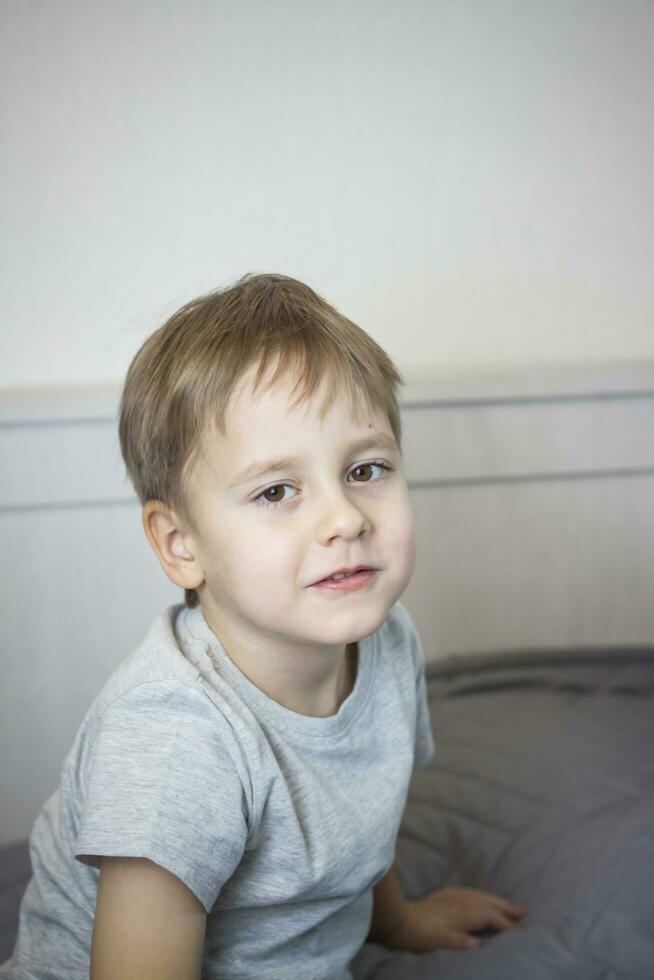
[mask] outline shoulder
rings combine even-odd
[[[229,798],[236,813],[244,812],[249,801],[247,790],[249,782],[238,737],[220,706],[220,699],[209,697],[197,669],[186,660],[174,637],[174,619],[179,607],[173,607],[156,620],[142,644],[117,668],[87,713],[73,751],[73,761],[86,809],[86,825],[93,823],[95,811],[103,811],[105,821],[110,824],[109,801],[121,800],[123,809],[136,813],[141,800],[157,801],[155,811],[161,814],[165,801],[169,815],[180,813],[181,799],[210,808],[219,794]]]
[[[141,643],[119,664],[107,681],[97,700],[99,705],[104,706],[134,688],[144,684],[161,682],[182,685],[192,685],[197,681],[198,672],[185,657],[176,636],[175,624],[184,607],[180,604],[168,608],[153,621]]]
[[[140,644],[119,663],[91,704],[84,722],[84,727],[93,729],[104,719],[131,708],[145,714],[142,719],[147,721],[150,712],[159,709],[177,712],[183,710],[201,711],[209,709],[209,700],[203,692],[200,675],[197,669],[185,656],[176,636],[175,623],[184,606],[176,605],[168,608],[154,620]]]
[[[210,698],[198,670],[185,656],[176,638],[175,621],[184,606],[171,606],[154,621],[142,643],[119,664],[91,705],[78,733],[78,750],[85,756],[94,755],[110,744],[118,756],[122,747],[127,754],[139,749],[146,760],[155,748],[164,747],[183,755],[196,753],[205,757],[230,755],[240,759],[240,753],[234,741],[232,728],[220,710],[219,698]]]

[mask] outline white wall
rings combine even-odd
[[[654,4],[635,0],[174,0],[4,0],[0,9],[1,207],[0,386],[119,381],[142,338],[185,299],[251,271],[282,271],[306,280],[374,335],[404,371],[493,368],[528,363],[654,359],[653,198]]]

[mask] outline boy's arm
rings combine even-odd
[[[373,912],[371,925],[367,941],[380,943],[386,945],[391,945],[393,933],[398,930],[407,911],[408,903],[402,892],[394,865],[373,888]]]
[[[455,948],[474,948],[481,942],[472,933],[488,929],[501,931],[516,928],[525,910],[496,895],[471,888],[447,888],[430,893],[423,899],[411,902],[404,897],[394,866],[373,888],[373,917],[367,940],[385,945],[393,949],[421,952],[440,947]]]
[[[103,857],[99,881],[91,954],[90,980],[200,980],[207,913],[197,898],[181,880],[155,863],[143,858]]]

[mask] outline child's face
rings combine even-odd
[[[205,577],[198,590],[204,615],[227,649],[261,649],[262,644],[279,652],[338,647],[365,637],[378,629],[410,580],[415,558],[412,515],[401,459],[388,419],[380,411],[363,413],[358,422],[351,416],[347,396],[336,397],[322,423],[318,413],[323,391],[292,410],[291,382],[284,381],[252,400],[251,371],[242,381],[227,412],[225,437],[215,431],[207,437],[189,483],[189,505],[197,530],[183,537]],[[362,565],[375,570],[361,588],[336,590],[315,584],[341,569]],[[274,466],[259,475],[243,475],[257,463],[297,456],[297,462]]]

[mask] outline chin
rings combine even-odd
[[[321,634],[322,641],[333,645],[353,643],[363,639],[377,631],[383,624],[386,619],[395,600],[389,603],[372,602],[358,609],[343,610],[341,615],[334,614]]]

